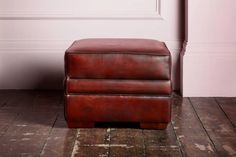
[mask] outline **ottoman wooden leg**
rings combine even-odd
[[[166,128],[168,124],[169,123],[140,123],[140,128],[145,129],[166,129]]]
[[[91,128],[95,127],[95,123],[93,122],[66,122],[68,123],[68,127],[71,128]]]

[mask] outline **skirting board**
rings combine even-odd
[[[206,43],[202,44],[187,44],[187,48],[184,54],[181,54],[181,76],[182,74],[181,83],[181,92],[184,97],[236,97],[236,71],[236,44],[231,44],[213,43],[207,44]]]

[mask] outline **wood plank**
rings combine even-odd
[[[183,155],[189,157],[206,157],[217,156],[217,154],[213,144],[207,134],[205,130],[202,126],[188,98],[182,98],[178,95],[174,95],[173,99],[172,112],[172,124],[174,128],[177,138],[181,146],[181,150]]]
[[[146,149],[147,153],[146,153],[147,155],[145,156],[150,157],[179,157],[181,156],[179,152],[179,150],[175,149],[170,149],[167,147],[166,149],[165,147],[157,149],[154,147],[149,147]]]
[[[109,156],[162,156],[177,156],[175,157],[181,156],[181,155],[178,144],[177,144],[175,135],[173,129],[171,125],[169,125],[166,130],[150,130],[144,129],[146,130],[136,129],[112,129],[111,132],[110,152]]]
[[[144,141],[143,137],[143,133],[141,129],[122,128],[111,128],[110,131],[111,132],[110,143],[112,145],[117,145],[124,144],[122,145],[132,146],[143,147],[143,143]]]
[[[177,139],[172,126],[173,125],[169,124],[166,130],[143,130],[145,147],[146,148],[145,152],[146,156],[158,156],[156,157],[166,156],[181,157],[182,155],[180,149],[180,147],[177,141]]]
[[[72,153],[72,157],[89,156],[93,157],[98,156],[108,156],[109,152],[109,147],[108,147],[110,140],[109,142],[110,132],[108,127],[108,129],[102,128],[92,128],[94,129],[88,128],[90,129],[77,129],[77,136],[75,142],[74,148]]]
[[[234,97],[226,97],[222,98],[223,97],[219,98],[216,98],[217,101],[221,108],[227,116],[231,122],[234,127],[236,127],[236,98]]]
[[[1,108],[1,107],[5,106],[9,97],[9,92],[12,92],[8,90],[0,90],[0,110]]]
[[[51,114],[37,115],[37,113],[26,114],[22,113],[17,118],[11,125],[8,129],[5,134],[0,137],[0,142],[1,140],[0,147],[0,156],[11,156],[9,157],[16,156],[38,156],[42,150],[44,144],[51,130],[51,126],[52,126],[56,118],[56,114]]]
[[[63,92],[59,90],[55,90],[50,91],[37,91],[36,94],[36,98],[35,96],[33,107],[35,111],[46,111],[44,112],[53,111],[57,111],[63,109],[64,106],[62,105],[64,104],[63,99]]]
[[[67,128],[67,125],[65,119],[64,121],[64,117],[59,117],[56,122],[52,130],[50,135],[47,139],[42,151],[41,152],[40,156],[45,157],[69,157],[72,155],[72,151],[74,147],[75,140],[77,131],[76,129],[71,129]]]
[[[90,146],[81,146],[75,149],[77,150],[75,154],[73,152],[71,157],[109,157],[108,152],[109,154],[108,149],[107,147],[106,147]]]
[[[5,134],[7,130],[16,119],[18,115],[17,113],[12,113],[4,112],[0,110],[0,137]]]
[[[24,90],[13,90],[7,94],[9,98],[5,105],[0,109],[3,110],[8,110],[20,112],[46,112],[52,112],[60,110],[63,110],[63,96],[62,91],[58,90],[54,91],[42,91]]]
[[[109,153],[109,156],[116,157],[122,156],[127,157],[131,156],[132,157],[140,157],[145,155],[145,149],[143,137],[143,133],[141,129],[129,128],[113,128],[109,130],[111,131],[110,136]]]
[[[217,151],[218,155],[221,156],[227,157],[236,156],[236,133],[235,129],[231,124],[229,120],[218,105],[214,98],[190,98],[191,102],[197,113],[204,127],[207,131],[209,136],[213,142]]]
[[[34,96],[34,92],[29,91],[17,90],[3,90],[5,91],[1,91],[1,95],[5,97],[6,97],[4,104],[0,109],[0,136],[5,134],[5,133],[7,130],[17,118],[19,113],[23,112],[27,112],[27,110],[31,108],[30,105],[32,104]]]
[[[110,146],[109,157],[141,157],[145,156],[144,153],[144,151],[142,147],[129,146],[124,144],[120,145],[122,144],[118,145],[112,145]]]
[[[6,103],[2,108],[1,106],[1,110],[3,110],[11,112],[27,112],[33,108],[33,104],[35,96],[36,96],[35,91],[23,90],[13,90],[8,93],[8,99]]]

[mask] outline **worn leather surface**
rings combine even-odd
[[[66,99],[66,103],[65,110],[67,116],[67,120],[74,122],[78,121],[83,122],[83,121],[88,122],[121,121],[119,122],[162,122],[162,123],[170,121],[171,110],[170,101],[169,97],[163,97],[147,96],[125,95],[122,96],[118,95],[101,95],[67,95],[65,99]]]
[[[155,40],[133,39],[85,39],[83,40],[75,41],[72,45],[66,52],[65,58],[66,64],[67,75],[72,78],[82,78],[91,79],[95,78],[104,79],[170,79],[170,68],[171,62],[170,53],[163,42],[160,42]]]
[[[72,79],[68,78],[66,82],[66,89],[67,93],[71,93],[78,94],[82,93],[95,94],[154,94],[167,95],[171,94],[171,81],[169,80],[121,80],[115,79],[117,80],[96,79]]]
[[[112,122],[117,121],[126,122],[159,123],[166,123],[170,121],[171,111],[171,101],[170,97],[171,91],[171,58],[170,53],[164,43],[155,40],[135,39],[86,39],[73,42],[71,47],[67,49],[65,56],[65,114],[67,121],[70,126],[76,126],[76,122],[89,122],[89,124],[95,122]]]

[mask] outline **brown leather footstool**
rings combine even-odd
[[[171,58],[170,53],[164,43],[155,40],[141,39],[84,39],[75,41],[65,54],[65,115],[69,128],[75,128],[94,127],[96,122],[140,122],[140,128],[165,129],[168,123],[171,119],[171,77]]]

